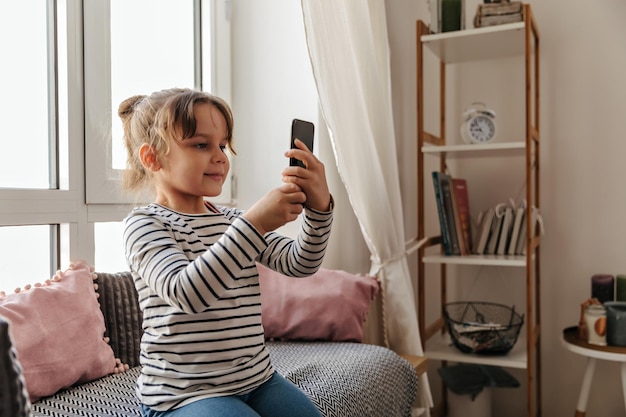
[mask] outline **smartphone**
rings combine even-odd
[[[297,119],[292,120],[291,137],[290,146],[292,149],[295,148],[294,140],[297,139],[301,140],[306,145],[309,150],[313,151],[314,129],[314,124],[310,122]],[[295,158],[290,158],[289,166],[298,166],[306,168],[303,163],[299,160]]]

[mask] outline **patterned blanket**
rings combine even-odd
[[[390,350],[378,346],[353,343],[313,342],[268,342],[273,364],[277,371],[297,385],[318,407],[326,417],[408,417],[417,391],[417,377],[411,365]],[[33,405],[34,416],[72,417],[76,416],[121,417],[140,416],[138,403],[134,393],[136,380],[141,367],[135,367],[124,373],[113,375],[60,392],[53,396],[42,399]]]
[[[393,352],[380,346],[352,343],[320,342],[316,343],[283,342],[269,344],[271,357],[276,370],[294,383],[308,395],[326,417],[401,417],[410,416],[417,389],[417,375],[410,364]]]

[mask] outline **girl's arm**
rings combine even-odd
[[[295,240],[285,237],[274,232],[270,233],[265,236],[268,246],[260,255],[259,262],[276,271],[288,276],[303,277],[311,275],[319,269],[323,261],[331,231],[332,219],[332,211],[322,212],[312,209],[305,209],[299,234]]]
[[[182,236],[190,236],[182,226],[178,234],[173,232],[175,225],[165,222],[154,214],[134,213],[127,218],[124,234],[125,253],[132,272],[139,275],[152,290],[165,302],[188,313],[194,313],[206,310],[216,301],[226,296],[231,289],[257,284],[255,260],[261,252],[267,248],[267,242],[249,222],[242,218],[233,219],[232,224],[219,224],[215,231],[221,235],[214,243],[207,248],[204,243],[196,239],[185,240]]]

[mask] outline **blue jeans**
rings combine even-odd
[[[143,417],[323,417],[312,401],[296,386],[276,372],[270,379],[254,390],[246,394],[210,398],[199,400],[182,407],[162,412],[153,410],[145,405],[141,405]]]

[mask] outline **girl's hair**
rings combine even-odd
[[[127,154],[127,165],[124,175],[123,186],[126,190],[135,191],[147,188],[149,181],[149,173],[142,165],[139,156],[139,149],[145,143],[151,147],[156,157],[160,158],[168,153],[172,141],[181,141],[194,136],[196,129],[196,123],[194,115],[194,105],[200,103],[211,104],[220,111],[226,121],[227,133],[227,146],[231,153],[235,154],[232,144],[234,123],[231,109],[227,103],[219,97],[197,90],[181,88],[173,88],[152,93],[148,96],[142,95],[133,96],[121,102],[118,108],[118,115],[122,120],[124,132],[124,141]]]

